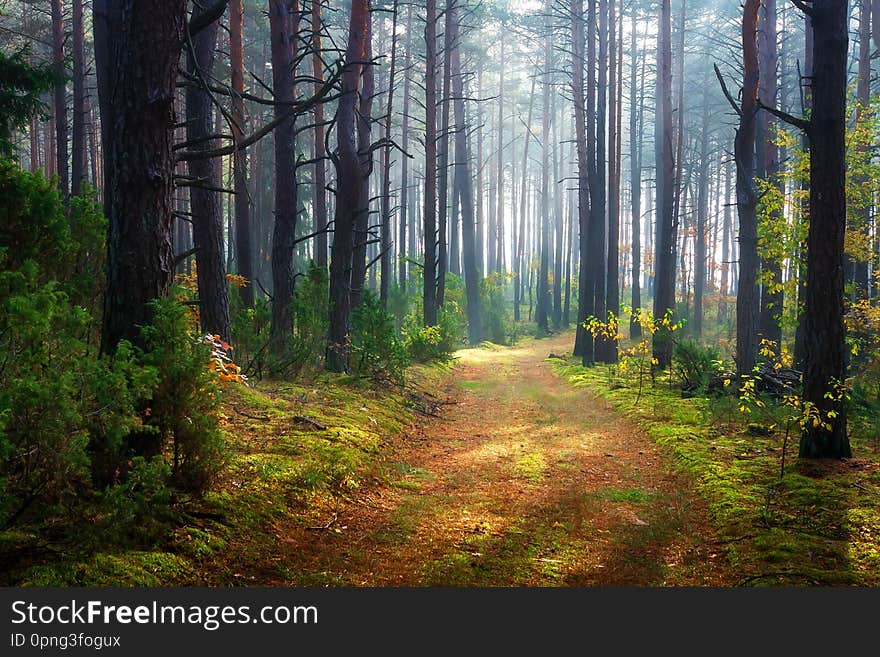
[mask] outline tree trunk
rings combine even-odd
[[[615,2],[611,0],[609,7],[610,64],[611,70],[610,97],[609,110],[611,121],[611,128],[609,132],[610,151],[609,164],[609,189],[606,290],[606,311],[616,316],[620,315],[619,260],[620,207],[621,151],[621,114],[622,98],[621,94],[622,62],[622,30],[618,36]],[[615,364],[618,360],[618,343],[612,340],[605,345],[603,362]]]
[[[759,47],[760,88],[759,95],[763,104],[774,108],[777,104],[778,89],[777,78],[778,57],[777,48],[777,21],[776,0],[763,0],[758,33]],[[761,265],[763,272],[758,338],[774,343],[777,349],[781,349],[782,333],[780,322],[784,299],[782,289],[782,263],[776,258],[762,256]],[[775,142],[774,126],[775,122],[770,112],[761,112],[758,128],[759,132],[757,143],[760,165],[757,172],[758,178],[764,179],[780,188],[780,192],[784,193],[783,182],[778,180],[779,168],[779,150]],[[772,223],[784,221],[780,213],[774,213],[769,219]]]
[[[254,273],[251,217],[247,175],[247,155],[245,150],[237,150],[233,156],[234,161],[235,221],[235,236],[237,273],[247,280],[247,285],[239,289],[243,308],[254,308]],[[244,90],[243,19],[243,0],[230,0],[230,59],[232,91],[232,131],[237,142],[244,137],[246,118],[242,95]]]
[[[631,220],[632,244],[631,248],[632,266],[632,281],[631,302],[633,315],[630,324],[630,338],[639,340],[642,335],[642,328],[638,318],[641,308],[641,189],[642,167],[642,147],[644,112],[644,90],[645,78],[643,74],[640,87],[638,112],[635,111],[635,101],[631,101],[629,126],[630,130],[630,160]],[[637,15],[636,6],[632,7],[632,26],[630,52],[630,96],[633,100],[636,94],[638,61],[637,38]]]
[[[858,99],[857,122],[861,119],[864,111],[869,107],[871,100],[871,50],[870,46],[871,32],[871,0],[861,0],[859,36],[859,57],[857,95]],[[852,277],[855,297],[859,299],[867,299],[869,290],[869,267],[867,259],[863,258],[853,263]],[[855,208],[855,220],[849,229],[870,239],[871,225],[871,201],[860,203],[860,207]],[[860,176],[856,182],[857,186],[865,187],[871,184],[868,176]]]
[[[599,52],[597,64],[598,74],[596,108],[596,123],[595,140],[596,146],[595,161],[590,185],[591,195],[591,210],[590,261],[593,272],[593,314],[602,322],[607,321],[606,297],[607,291],[606,278],[607,274],[606,249],[607,235],[607,170],[606,166],[607,146],[608,70],[608,20],[609,0],[599,0],[599,23],[598,30]],[[601,335],[594,338],[594,361],[605,362],[607,358],[608,342]]]
[[[222,186],[219,171],[220,158],[214,159],[194,159],[188,163],[188,173],[192,179],[204,182],[190,187],[190,207],[194,246],[196,253],[200,324],[203,332],[220,335],[223,340],[230,341],[230,324],[227,291],[226,269],[224,264],[223,219],[219,194],[216,190]],[[211,98],[203,85],[209,83],[213,71],[219,26],[219,18],[192,38],[192,51],[188,54],[187,67],[190,77],[198,81],[188,86],[186,92],[186,140],[193,143],[192,150],[211,150],[217,147],[217,140],[209,138],[215,133],[214,110]],[[196,7],[191,18],[197,19],[204,11]]]
[[[423,286],[423,317],[425,326],[433,326],[437,324],[437,277],[436,273],[437,255],[437,139],[436,116],[436,79],[437,65],[436,48],[437,44],[436,25],[436,0],[426,0],[426,25],[425,40],[426,44],[425,109],[426,130],[425,135],[425,177],[423,223],[424,259]]]
[[[702,335],[703,319],[703,299],[706,279],[707,257],[707,237],[706,233],[709,211],[709,184],[710,172],[709,149],[710,111],[708,91],[710,82],[708,77],[704,80],[703,89],[703,110],[700,147],[700,171],[697,206],[698,213],[695,239],[694,258],[694,320],[692,326],[693,333],[698,336]]]
[[[463,265],[465,278],[469,340],[472,345],[478,344],[482,339],[482,315],[480,305],[480,278],[476,263],[476,254],[474,234],[474,203],[470,167],[470,160],[467,145],[467,127],[465,122],[464,101],[464,91],[460,60],[460,28],[457,16],[457,7],[454,2],[449,5],[452,49],[449,53],[455,122],[455,162],[459,170],[462,217],[462,225]]]
[[[108,228],[107,290],[105,296],[102,341],[102,353],[112,353],[123,338],[141,344],[139,326],[150,323],[149,302],[168,293],[173,277],[172,227],[174,158],[173,153],[174,102],[179,60],[186,21],[186,0],[93,0],[96,60],[104,152],[104,199]]]
[[[81,193],[83,183],[86,179],[86,114],[85,91],[85,66],[84,62],[85,46],[83,0],[72,0],[72,7],[73,105],[71,176],[71,194],[78,197]]]
[[[401,195],[399,215],[398,264],[398,286],[406,292],[408,285],[409,268],[406,257],[416,257],[412,248],[408,248],[408,226],[410,222],[409,211],[409,158],[403,155],[401,171]],[[409,133],[409,114],[412,55],[412,4],[407,5],[407,18],[404,75],[403,108],[401,142],[404,153],[408,153]],[[415,242],[411,239],[413,231],[409,231],[410,237],[410,242]]]
[[[813,404],[822,413],[821,422],[814,424],[808,422],[800,443],[800,457],[848,458],[852,454],[847,434],[846,405],[841,393],[835,386],[844,384],[846,375],[846,356],[844,314],[844,237],[846,225],[845,152],[845,128],[848,34],[848,3],[837,0],[815,0],[812,4],[815,51],[812,90],[813,107],[809,134],[811,158],[810,187],[810,217],[807,258],[807,281],[804,312],[806,357],[804,376],[804,400]]]
[[[365,207],[361,149],[369,149],[369,144],[359,143],[359,137],[363,134],[358,125],[361,121],[357,115],[359,95],[367,92],[361,85],[362,70],[371,66],[363,64],[368,60],[370,33],[370,0],[355,0],[352,4],[345,61],[341,83],[341,95],[336,112],[337,146],[336,170],[337,178],[336,206],[330,268],[330,309],[328,345],[326,363],[328,371],[347,372],[350,366],[350,320],[352,305],[352,269],[356,224]]]
[[[657,212],[655,238],[655,279],[654,318],[659,321],[675,310],[675,259],[676,239],[674,221],[674,184],[675,168],[673,160],[671,40],[671,17],[670,0],[661,0],[661,15],[658,39],[658,87],[655,116],[656,175],[657,179]],[[664,369],[670,367],[673,346],[671,337],[666,330],[658,330],[653,337],[653,354],[659,368]]]
[[[391,157],[392,153],[391,140],[396,59],[398,4],[398,0],[393,0],[392,23],[391,61],[388,85],[388,93],[386,113],[385,138],[386,143],[383,154],[383,184],[381,198],[382,223],[381,228],[381,247],[380,296],[383,306],[387,308],[388,298],[392,273],[392,254],[393,242],[391,216]]]
[[[572,91],[574,106],[575,133],[578,183],[579,267],[578,298],[578,308],[576,320],[576,336],[574,350],[574,355],[583,357],[588,347],[592,355],[592,339],[585,329],[583,323],[592,310],[589,280],[588,237],[590,226],[589,174],[591,167],[589,160],[590,156],[588,149],[588,126],[584,90],[584,74],[586,41],[585,37],[583,12],[583,0],[573,0],[571,17],[573,42],[572,69]]]
[[[749,375],[756,363],[759,301],[758,297],[757,198],[754,181],[756,173],[755,160],[755,145],[757,126],[759,71],[757,40],[757,28],[760,0],[745,0],[742,30],[744,77],[740,123],[735,142],[735,158],[737,169],[736,193],[739,224],[739,271],[737,289],[737,339],[736,352],[737,370],[740,375]]]
[[[295,279],[294,254],[297,218],[297,185],[295,167],[295,118],[291,117],[282,122],[274,131],[275,168],[275,213],[271,252],[272,296],[272,314],[270,332],[270,349],[274,355],[281,356],[287,347],[293,329],[291,311]],[[269,0],[273,92],[276,100],[282,103],[291,103],[294,99],[294,71],[293,52],[294,26],[293,5],[296,0]],[[275,106],[275,118],[283,115],[286,110],[283,106]]]
[[[437,295],[436,302],[438,310],[443,307],[445,297],[446,275],[448,268],[448,239],[449,157],[450,105],[451,72],[450,53],[460,45],[453,42],[453,31],[451,23],[454,14],[456,0],[447,0],[446,4],[443,51],[444,61],[442,84],[442,96],[440,101],[441,125],[439,140],[438,222],[437,229],[438,249],[437,270]]]
[[[69,195],[68,144],[68,125],[66,91],[66,72],[64,46],[65,38],[63,16],[63,0],[52,0],[51,6],[53,57],[53,63],[58,79],[54,87],[53,104],[53,113],[55,121],[55,137],[57,172],[59,179],[59,188],[65,201]]]
[[[549,244],[550,225],[549,180],[551,173],[549,165],[549,157],[551,137],[550,129],[551,115],[550,107],[552,52],[552,36],[549,24],[545,24],[544,64],[542,74],[542,96],[543,100],[542,121],[541,201],[540,232],[540,267],[536,289],[537,304],[536,309],[536,319],[539,331],[547,333],[549,329],[548,321],[549,305],[548,274],[550,243]],[[549,20],[550,10],[549,2],[545,9]]]

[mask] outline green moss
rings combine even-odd
[[[573,385],[609,401],[620,412],[633,419],[674,458],[679,467],[693,478],[697,489],[708,505],[710,516],[717,529],[725,556],[743,575],[742,583],[753,585],[852,584],[872,586],[880,585],[880,510],[876,504],[880,491],[880,480],[874,467],[852,471],[823,464],[797,462],[797,436],[789,439],[785,475],[780,477],[783,438],[775,409],[770,407],[760,426],[777,426],[769,435],[749,435],[748,424],[758,424],[754,418],[738,415],[735,397],[682,399],[679,392],[669,389],[665,374],[653,387],[648,379],[640,392],[633,376],[611,374],[602,367],[586,368],[554,358],[550,366]],[[869,463],[877,463],[877,444],[868,437],[853,436],[853,451]],[[611,492],[609,499],[629,497],[626,492]]]

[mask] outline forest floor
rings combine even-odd
[[[676,472],[670,460],[643,432],[614,412],[609,403],[577,389],[553,371],[547,356],[570,347],[571,335],[544,340],[528,340],[516,347],[486,347],[459,351],[453,371],[438,382],[446,398],[437,417],[422,418],[384,449],[394,476],[339,496],[332,506],[313,507],[309,520],[289,517],[274,523],[276,542],[243,568],[251,572],[248,584],[390,586],[440,585],[491,586],[495,585],[572,586],[723,585],[730,581],[704,507],[687,476]]]

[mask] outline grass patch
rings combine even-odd
[[[611,402],[618,411],[635,421],[674,458],[679,467],[691,475],[699,492],[707,502],[711,518],[718,531],[725,557],[742,574],[741,585],[828,585],[851,584],[874,587],[880,583],[880,507],[880,481],[876,441],[862,435],[851,438],[856,458],[847,462],[817,463],[796,459],[797,437],[789,440],[785,474],[780,478],[783,437],[777,429],[766,435],[750,435],[747,419],[735,413],[736,400],[682,399],[680,392],[669,388],[665,375],[653,386],[647,384],[640,397],[636,384],[604,367],[588,368],[554,359],[550,366],[569,382]],[[612,497],[640,497],[633,491],[611,491]]]

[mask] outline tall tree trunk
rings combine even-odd
[[[200,321],[202,330],[207,333],[220,335],[223,340],[230,341],[230,325],[223,237],[223,219],[220,198],[217,189],[221,187],[219,172],[220,158],[214,159],[194,159],[188,163],[188,173],[193,180],[205,181],[190,188],[190,206],[193,239],[196,255]],[[187,59],[188,73],[196,82],[186,88],[186,133],[193,150],[211,150],[217,147],[217,140],[210,137],[215,133],[214,109],[210,95],[203,85],[208,84],[213,71],[219,26],[219,18],[191,38],[192,47]],[[196,6],[192,15],[194,21],[205,11]]]
[[[593,293],[594,299],[593,314],[601,321],[607,321],[606,297],[607,255],[607,170],[606,166],[607,148],[608,68],[608,22],[609,0],[599,0],[598,38],[599,50],[597,65],[598,71],[596,109],[596,157],[590,186],[591,192],[591,209],[592,213],[590,243],[590,260],[593,271]],[[594,339],[594,360],[604,363],[607,358],[608,342],[600,335]]]
[[[425,113],[426,128],[425,137],[425,179],[423,221],[424,261],[423,284],[423,318],[425,326],[433,326],[437,324],[437,278],[436,270],[437,260],[437,172],[436,77],[437,69],[436,0],[426,0],[426,25],[425,40],[426,44]]]
[[[408,247],[408,232],[410,242],[414,244],[412,237],[414,231],[408,231],[410,221],[409,210],[409,158],[405,156],[402,158],[401,175],[401,195],[399,215],[398,274],[398,285],[403,290],[407,289],[408,283],[409,267],[405,257],[415,257],[412,247]],[[412,64],[412,4],[408,4],[407,9],[406,43],[405,50],[402,129],[401,142],[404,153],[408,153],[410,92],[411,76],[410,71]]]
[[[611,127],[609,133],[610,150],[609,165],[609,189],[606,290],[606,311],[618,316],[620,312],[619,267],[620,198],[621,152],[621,112],[622,98],[621,94],[622,60],[622,45],[618,47],[619,38],[622,42],[622,31],[618,36],[615,2],[611,0],[609,6],[610,65],[611,72],[609,112],[611,120]],[[618,359],[618,346],[616,341],[608,341],[604,350],[604,363],[616,363]]]
[[[314,260],[316,265],[325,271],[328,263],[328,236],[327,231],[326,160],[327,156],[325,144],[324,108],[322,102],[315,105],[314,116],[315,123],[314,132],[315,156],[313,189],[314,207],[314,227],[316,234],[314,244],[315,253]],[[322,0],[311,0],[312,61],[314,81],[316,93],[323,83],[324,75],[324,66],[322,54]]]
[[[83,183],[86,179],[86,114],[85,91],[85,46],[84,23],[83,0],[72,0],[73,108],[72,140],[71,155],[71,194],[78,197],[81,193]]]
[[[68,143],[68,123],[66,93],[66,84],[67,76],[65,62],[64,44],[65,38],[63,16],[63,0],[52,0],[51,7],[53,55],[53,63],[58,79],[54,87],[53,104],[53,113],[55,121],[55,137],[57,172],[59,179],[59,188],[65,200],[69,196]]]
[[[482,315],[480,305],[480,278],[476,263],[476,254],[474,234],[474,202],[471,179],[470,160],[467,145],[467,130],[464,107],[464,90],[460,59],[460,27],[457,15],[457,3],[452,2],[449,7],[452,50],[448,52],[450,62],[455,124],[455,161],[460,170],[460,185],[462,216],[462,225],[463,265],[465,276],[469,341],[473,346],[482,340]]]
[[[351,281],[351,307],[356,308],[360,305],[366,283],[368,242],[372,241],[369,204],[370,198],[370,175],[372,171],[371,131],[372,125],[372,105],[374,93],[374,66],[363,66],[361,86],[357,116],[358,150],[361,172],[357,184],[361,185],[360,196],[360,208],[355,223],[355,242],[353,254]],[[369,22],[366,46],[365,61],[372,61],[372,47],[371,24]]]
[[[446,4],[444,38],[444,62],[442,84],[442,95],[440,103],[441,119],[441,129],[439,137],[438,221],[437,228],[438,249],[437,272],[437,297],[436,301],[438,310],[443,307],[445,296],[446,274],[448,270],[448,217],[449,183],[449,142],[451,73],[450,54],[453,49],[457,48],[458,44],[453,42],[454,37],[451,22],[454,12],[456,0],[447,0]]]
[[[381,229],[381,247],[380,296],[383,306],[387,308],[390,283],[392,276],[392,253],[393,243],[391,213],[391,140],[393,113],[394,85],[397,59],[396,60],[398,0],[393,0],[392,23],[391,61],[388,85],[388,94],[386,112],[385,139],[386,143],[383,154],[383,185],[381,197],[382,224]]]
[[[804,367],[806,356],[806,344],[804,306],[807,292],[806,287],[807,278],[806,267],[806,243],[801,243],[799,250],[797,265],[799,270],[798,279],[798,296],[797,300],[798,320],[795,337],[794,365],[800,369]],[[805,41],[804,76],[804,99],[805,111],[810,112],[812,107],[814,58],[815,51],[814,44],[814,31],[811,18],[809,14],[805,18],[805,27],[804,31]],[[801,147],[805,152],[809,150],[810,144],[808,134],[804,132],[801,139]],[[802,204],[801,213],[803,217],[809,217],[809,208],[806,204]],[[809,188],[801,190],[808,193]]]
[[[504,97],[505,75],[505,39],[501,39],[501,48],[499,66],[499,96],[497,120],[497,174],[496,229],[497,237],[495,241],[496,252],[495,257],[496,267],[499,272],[505,272],[504,239],[504,224],[505,220],[504,205]]]
[[[254,287],[256,283],[254,279],[252,230],[247,174],[247,155],[245,150],[238,150],[233,154],[234,174],[235,239],[236,251],[237,273],[248,281],[239,291],[243,308],[252,308],[254,304]],[[232,128],[235,139],[239,141],[243,138],[246,121],[243,96],[244,89],[243,16],[243,0],[230,0],[230,59],[232,91]]]
[[[777,19],[776,0],[763,0],[758,33],[760,81],[759,97],[764,105],[773,107],[777,105],[778,88],[777,79],[778,58],[777,47]],[[761,302],[759,321],[759,338],[774,343],[779,350],[782,345],[782,331],[780,322],[784,299],[782,289],[782,264],[779,258],[762,256],[761,265],[763,272]],[[774,132],[775,123],[771,114],[767,111],[760,113],[757,144],[759,163],[757,176],[775,185],[784,194],[784,183],[779,178],[779,153]],[[785,221],[781,212],[776,212],[768,219],[772,222]]]
[[[754,368],[757,354],[758,303],[757,196],[754,180],[756,175],[755,156],[755,145],[757,126],[759,71],[757,40],[758,12],[761,0],[745,0],[742,30],[744,77],[740,123],[735,142],[735,158],[737,169],[737,202],[739,225],[739,272],[737,288],[737,334],[736,357],[738,374],[749,375]]]
[[[695,239],[694,258],[694,320],[692,326],[693,333],[698,336],[702,334],[703,322],[703,299],[706,279],[707,259],[707,227],[709,211],[709,189],[710,167],[709,145],[710,115],[709,96],[708,92],[710,81],[707,76],[703,85],[703,111],[700,142],[700,170],[697,205],[698,214]]]
[[[676,244],[674,208],[675,170],[673,159],[672,108],[671,19],[670,0],[661,0],[661,14],[658,41],[658,90],[656,94],[655,135],[657,189],[657,208],[655,244],[654,318],[659,321],[675,310],[675,254]],[[657,366],[664,369],[670,366],[673,346],[671,336],[665,330],[658,330],[653,337],[653,355],[657,362]]]
[[[295,280],[294,252],[297,220],[297,184],[295,166],[295,118],[291,117],[282,122],[274,131],[275,169],[275,213],[271,252],[272,294],[272,314],[270,332],[270,350],[277,356],[283,355],[293,331],[291,311]],[[282,103],[292,103],[294,99],[294,0],[269,0],[273,92],[276,100]],[[275,118],[282,116],[287,109],[281,105],[275,107]]]
[[[341,93],[336,112],[337,145],[336,160],[337,193],[330,267],[330,310],[328,344],[326,364],[328,370],[336,372],[348,371],[350,364],[350,321],[352,305],[352,272],[358,216],[365,213],[365,205],[361,151],[369,149],[369,144],[359,143],[359,137],[363,134],[359,127],[360,119],[357,114],[359,95],[366,93],[366,83],[361,87],[362,69],[367,68],[370,34],[370,0],[355,0],[352,4],[345,61],[341,82]]]
[[[872,0],[861,0],[861,6],[859,16],[860,25],[859,30],[859,57],[857,94],[858,98],[857,121],[861,120],[864,112],[870,105],[871,97],[871,50],[870,46],[871,32],[871,4]],[[856,298],[863,299],[868,298],[869,286],[869,267],[866,257],[854,262],[852,276]],[[871,202],[866,202],[856,209],[856,220],[850,229],[870,238],[871,220]],[[858,186],[865,186],[870,184],[869,177],[861,176],[857,181]]]
[[[550,129],[551,115],[550,103],[552,54],[552,36],[549,23],[545,23],[544,63],[542,74],[542,93],[543,103],[542,118],[541,205],[540,228],[540,267],[536,289],[537,304],[536,309],[536,319],[539,330],[545,333],[549,330],[548,320],[549,308],[549,293],[548,286],[550,247],[549,239],[550,231],[550,205],[549,201],[550,185],[549,180],[551,173],[549,165],[549,157],[551,137]],[[551,11],[549,1],[545,8],[548,19]]]
[[[174,158],[173,153],[174,102],[179,59],[186,23],[186,0],[93,0],[96,61],[102,128],[105,215],[108,219],[108,258],[101,352],[111,353],[123,338],[140,344],[139,326],[150,323],[149,302],[168,293],[173,277],[172,227]]]
[[[642,327],[638,319],[641,308],[641,197],[643,125],[644,113],[644,74],[642,77],[639,98],[638,113],[635,104],[638,62],[637,37],[637,12],[635,4],[632,8],[632,24],[630,54],[630,96],[631,100],[629,121],[630,155],[631,223],[632,241],[631,251],[632,261],[632,281],[631,302],[633,315],[630,324],[630,337],[638,340],[642,335]]]
[[[847,431],[846,406],[842,392],[834,387],[845,383],[846,357],[844,316],[844,237],[846,225],[845,154],[845,129],[848,35],[848,3],[837,0],[814,0],[812,7],[815,45],[815,56],[812,83],[812,114],[810,126],[810,217],[807,258],[807,281],[804,312],[806,357],[803,379],[803,400],[812,404],[822,415],[820,423],[808,422],[800,443],[800,457],[846,458],[852,456]]]
[[[571,17],[573,44],[572,67],[572,93],[574,104],[575,138],[576,144],[578,181],[577,186],[578,202],[579,254],[578,310],[576,320],[576,336],[574,350],[574,355],[583,357],[588,347],[592,358],[592,340],[582,324],[591,312],[591,296],[587,291],[591,289],[589,282],[588,238],[590,227],[590,217],[589,178],[591,167],[588,146],[588,125],[584,87],[585,49],[586,45],[584,22],[583,0],[573,0]]]
[[[514,321],[520,321],[521,315],[521,305],[523,301],[523,293],[525,281],[523,279],[523,269],[529,270],[528,264],[524,262],[525,254],[527,215],[528,206],[527,199],[528,157],[531,133],[531,124],[533,115],[536,81],[538,76],[532,76],[531,89],[529,96],[529,107],[527,115],[526,127],[523,150],[521,191],[520,202],[520,225],[515,257],[516,261],[515,291],[514,300]]]

